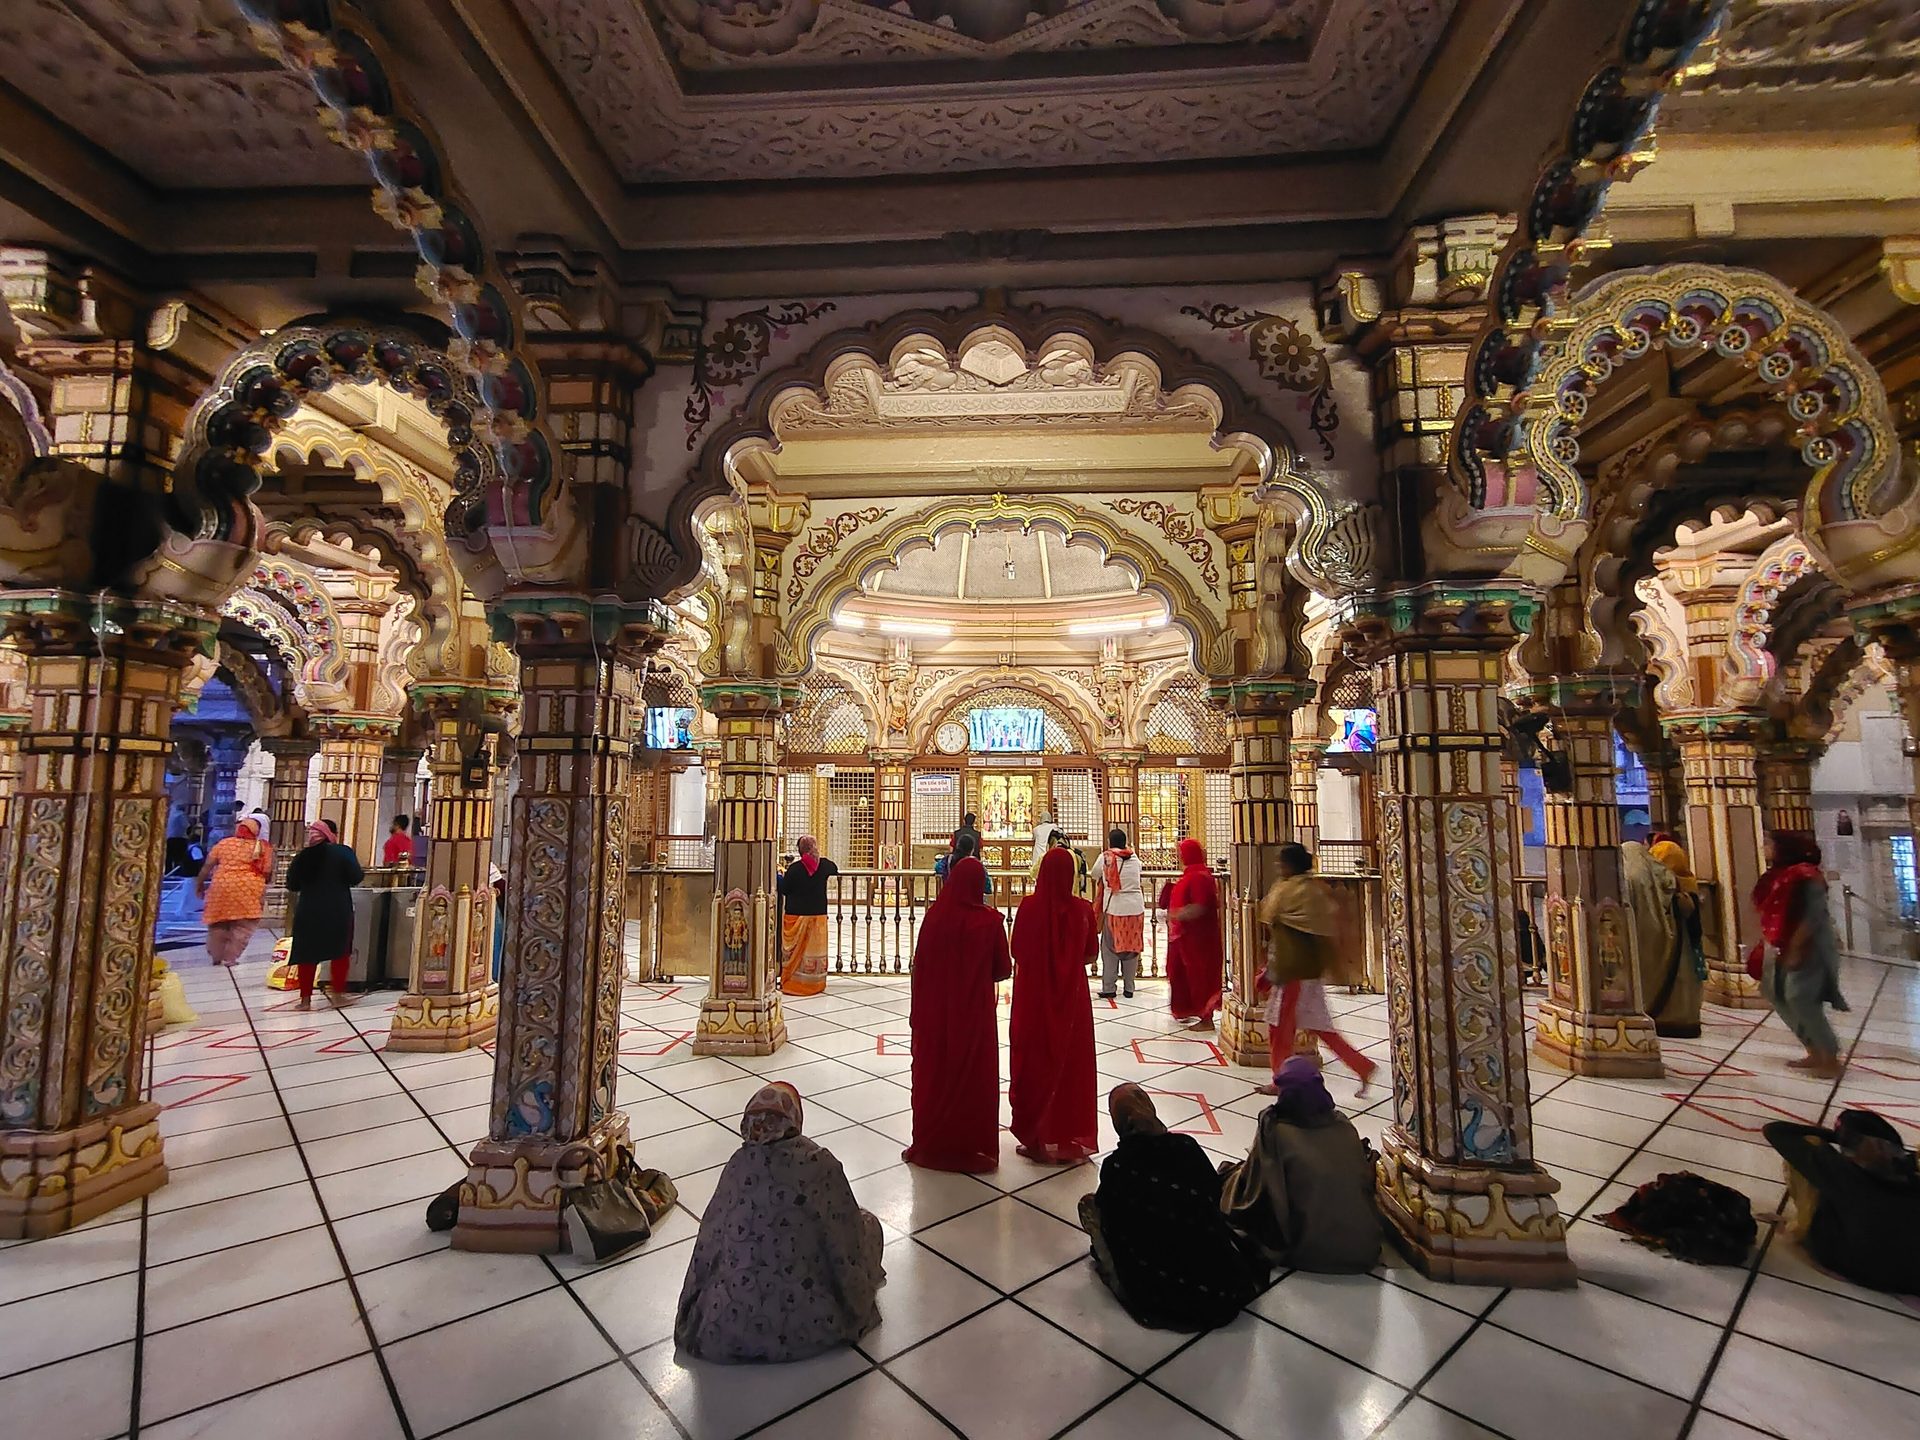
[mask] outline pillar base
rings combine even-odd
[[[1268,1028],[1264,1015],[1264,1006],[1247,1004],[1233,989],[1224,994],[1219,1026],[1219,1046],[1229,1063],[1267,1071],[1270,1063],[1270,1050]]]
[[[577,1184],[609,1173],[616,1147],[628,1143],[627,1118],[617,1110],[591,1135],[569,1143],[542,1136],[480,1141],[471,1153],[468,1177],[460,1187],[458,1218],[450,1239],[453,1249],[498,1253],[563,1253],[569,1248],[562,1213],[562,1185]]]
[[[0,1240],[31,1239],[59,1234],[163,1186],[168,1178],[158,1123],[161,1106],[148,1100],[70,1129],[55,1131],[0,1131]]]
[[[1541,1007],[1532,1053],[1539,1059],[1578,1075],[1621,1078],[1660,1078],[1665,1072],[1653,1021],[1646,1015],[1589,1014],[1547,1000]]]
[[[1415,1268],[1435,1281],[1537,1288],[1562,1288],[1575,1284],[1578,1274],[1566,1248],[1565,1224],[1553,1197],[1560,1183],[1538,1165],[1509,1169],[1453,1166],[1419,1157],[1411,1138],[1397,1124],[1388,1130],[1376,1177],[1376,1196],[1390,1235]]]
[[[1742,969],[1726,971],[1716,967],[1710,969],[1703,986],[1703,1000],[1728,1008],[1737,1009],[1766,1009],[1770,1007],[1757,982]]]
[[[703,1001],[692,1049],[696,1055],[773,1055],[787,1041],[787,1032],[778,993],[762,999],[728,999],[709,996]]]
[[[409,994],[401,998],[394,1011],[384,1050],[396,1052],[431,1052],[450,1053],[474,1048],[492,1041],[497,1033],[499,1017],[499,989],[491,982],[482,990],[446,995]]]

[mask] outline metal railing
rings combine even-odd
[[[828,961],[830,973],[840,975],[899,975],[908,973],[925,915],[939,892],[940,881],[931,870],[844,869],[828,881]],[[712,870],[643,866],[628,871],[626,948],[629,978],[648,981],[705,976],[710,966]],[[1364,936],[1360,955],[1347,957],[1328,982],[1360,989],[1383,988],[1381,891],[1377,875],[1329,874],[1326,879],[1355,911]],[[1155,904],[1163,886],[1180,872],[1156,869],[1143,871],[1143,890],[1147,905],[1140,976],[1151,980],[1165,977],[1169,934],[1167,914]],[[1223,900],[1223,933],[1230,957],[1238,954],[1238,933],[1253,926],[1259,896],[1232,896],[1225,873],[1215,871]],[[1025,871],[991,870],[993,892],[987,899],[1010,927],[1019,905],[1032,890]]]

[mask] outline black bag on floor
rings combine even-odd
[[[611,1173],[562,1188],[564,1215],[571,1253],[597,1262],[611,1259],[649,1240],[654,1223],[677,1201],[677,1186],[658,1169],[640,1170],[630,1147],[622,1145],[615,1149]]]
[[[1617,1210],[1599,1217],[1600,1222],[1624,1233],[1639,1242],[1693,1263],[1743,1265],[1759,1233],[1749,1198],[1744,1193],[1687,1171],[1665,1173],[1640,1186]]]
[[[426,1220],[429,1230],[438,1233],[452,1230],[458,1221],[459,1193],[463,1181],[457,1181],[430,1201],[427,1208]]]

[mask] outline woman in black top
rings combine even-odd
[[[778,891],[783,904],[781,989],[784,994],[804,996],[821,994],[825,987],[827,968],[827,942],[828,882],[838,871],[833,861],[819,857],[817,842],[812,836],[801,836],[797,843],[798,857],[778,880]]]
[[[299,1009],[310,1010],[317,968],[321,962],[329,963],[329,998],[337,1007],[355,1003],[345,992],[354,935],[352,888],[364,878],[361,863],[352,848],[339,843],[333,823],[317,819],[308,826],[308,844],[290,863],[285,882],[287,890],[297,896],[291,930],[290,960],[297,974],[300,991]]]

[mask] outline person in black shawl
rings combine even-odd
[[[308,826],[308,844],[290,863],[285,881],[286,889],[296,896],[289,958],[297,973],[300,992],[299,1010],[310,1009],[318,964],[329,964],[329,1000],[337,1007],[354,1003],[345,990],[354,937],[352,888],[363,879],[363,868],[353,849],[338,842],[335,827],[327,820],[315,820]]]
[[[1787,1162],[1796,1230],[1812,1258],[1827,1269],[1864,1287],[1897,1294],[1920,1294],[1920,1172],[1914,1153],[1904,1146],[1896,1129],[1876,1112],[1852,1109],[1842,1112],[1832,1130],[1787,1120],[1766,1123],[1762,1133]]]
[[[1096,1272],[1131,1316],[1144,1326],[1192,1333],[1227,1325],[1255,1297],[1266,1278],[1266,1268],[1248,1257],[1219,1209],[1220,1176],[1193,1137],[1168,1133],[1144,1089],[1125,1083],[1110,1092],[1109,1109],[1119,1141],[1102,1166],[1099,1187],[1080,1201],[1081,1224],[1089,1233]]]

